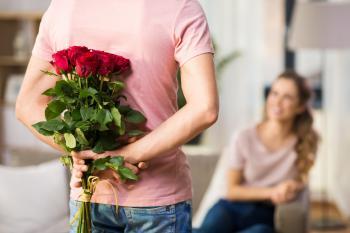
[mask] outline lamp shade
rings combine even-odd
[[[289,33],[289,41],[288,45],[290,49],[341,49],[350,48],[350,29],[349,25],[350,21],[350,2],[306,2],[302,3],[298,3],[293,15],[291,29]]]

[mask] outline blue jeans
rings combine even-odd
[[[261,202],[232,202],[227,200],[221,199],[210,209],[203,222],[201,227],[198,229],[194,229],[192,233],[212,233],[216,232],[225,233],[232,233],[236,232],[243,233],[273,233],[274,226],[273,222],[274,216],[274,207],[272,204]]]
[[[117,233],[121,232],[134,233],[187,233],[191,232],[192,210],[192,206],[191,201],[185,201],[173,205],[150,207],[119,207],[117,214],[114,205],[91,203],[92,233]],[[70,200],[70,219],[73,219],[73,217],[78,210],[82,202]],[[70,233],[76,233],[77,221],[71,226]]]

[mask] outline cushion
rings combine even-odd
[[[13,233],[46,232],[45,230],[55,225],[68,215],[68,188],[69,186],[67,181],[66,170],[57,159],[36,166],[16,167],[12,167],[0,166],[0,207],[0,232]],[[59,232],[68,232],[68,222],[66,228]]]

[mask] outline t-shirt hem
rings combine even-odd
[[[115,205],[127,207],[146,207],[163,206],[175,204],[180,202],[187,201],[192,199],[192,195],[190,194],[186,194],[188,195],[183,195],[174,197],[154,198],[131,199],[118,202],[116,202],[113,195],[107,195],[103,196],[103,200],[91,200],[92,203],[106,204],[109,205]],[[73,200],[78,200],[79,198],[73,195],[70,195],[70,199]]]

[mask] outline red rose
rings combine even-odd
[[[70,72],[72,69],[72,67],[69,62],[67,50],[61,50],[52,55],[53,61],[51,61],[51,63],[54,67],[56,71],[56,73],[60,75],[60,74]]]
[[[115,55],[114,56],[114,71],[112,72],[118,73],[122,73],[129,69],[130,69],[130,61],[127,59],[121,56]]]
[[[115,67],[114,60],[114,55],[103,51],[93,50],[92,52],[96,54],[100,62],[99,65],[97,72],[99,74],[103,76],[107,76],[114,71],[114,65]]]
[[[89,49],[87,47],[83,46],[73,46],[68,48],[68,57],[70,62],[74,67],[76,64],[76,62],[77,58],[87,52],[89,52]]]
[[[77,74],[81,77],[88,77],[91,75],[96,75],[98,66],[99,66],[99,60],[95,52],[86,52],[77,58],[76,63],[76,70]]]

